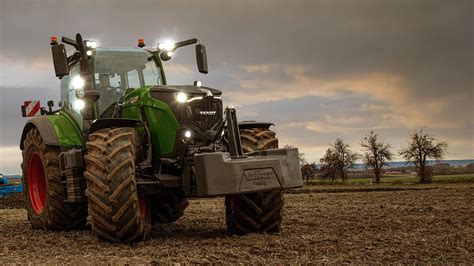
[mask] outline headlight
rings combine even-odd
[[[192,135],[191,131],[190,130],[186,130],[184,133],[184,135],[186,138],[190,138]]]
[[[97,47],[97,43],[94,41],[87,41],[86,43],[86,47],[94,49]]]
[[[158,43],[158,49],[161,50],[171,51],[175,48],[175,44],[171,42],[162,42]]]
[[[178,102],[183,103],[187,102],[188,98],[188,95],[186,93],[182,92],[178,92],[175,97]]]
[[[77,99],[74,103],[74,109],[76,109],[78,111],[82,110],[84,108],[85,104],[83,100],[78,99],[78,101]]]
[[[73,87],[76,89],[80,89],[83,88],[84,84],[85,83],[83,78],[82,77],[78,75],[79,76],[75,76],[72,80]]]

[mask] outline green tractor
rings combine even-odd
[[[282,189],[301,187],[302,182],[297,149],[278,149],[278,141],[270,127],[273,123],[249,121],[239,123],[234,107],[223,108],[220,91],[196,82],[192,85],[167,85],[162,61],[169,61],[178,48],[194,44],[199,72],[208,74],[205,46],[195,39],[169,44],[161,43],[156,47],[146,47],[142,38],[137,48],[99,48],[94,41],[85,40],[77,33],[75,40],[63,37],[60,44],[55,36],[50,39],[56,76],[60,79],[61,97],[59,110],[53,110],[53,101],[48,102],[48,109],[40,108],[41,114],[27,121],[21,136],[22,164],[25,204],[29,220],[34,229],[69,230],[84,228],[88,223],[93,233],[101,239],[113,242],[128,242],[146,240],[154,224],[173,222],[180,218],[189,204],[188,198],[225,196],[226,221],[229,232],[240,235],[250,233],[279,232],[282,220]],[[32,108],[26,104],[22,108],[24,117],[32,113]],[[66,53],[66,44],[70,51]]]

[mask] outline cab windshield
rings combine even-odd
[[[97,48],[94,59],[94,82],[95,88],[99,91],[100,97],[97,102],[98,104],[99,113],[103,113],[109,107],[127,93],[135,89],[146,86],[162,85],[162,80],[161,73],[154,59],[152,54],[142,49],[138,49],[109,48],[105,49]]]

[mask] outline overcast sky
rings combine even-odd
[[[24,100],[41,100],[43,104],[49,99],[59,100],[59,81],[54,77],[49,40],[51,35],[74,37],[78,31],[86,38],[98,40],[100,46],[135,46],[137,38],[145,38],[147,45],[154,45],[161,40],[181,40],[194,37],[198,38],[207,46],[210,74],[202,75],[197,72],[192,49],[182,49],[165,66],[170,84],[192,84],[193,80],[202,80],[205,85],[224,90],[224,104],[237,106],[239,120],[262,120],[275,122],[281,145],[290,144],[299,147],[309,161],[318,161],[328,146],[338,137],[348,141],[356,152],[360,150],[360,139],[371,130],[378,132],[398,151],[406,141],[408,133],[414,129],[423,127],[449,145],[447,159],[474,159],[473,54],[473,1],[341,1],[58,1],[38,1],[0,0],[0,172],[14,174],[20,173],[21,154],[18,147],[22,128],[27,119],[21,118],[20,106]]]

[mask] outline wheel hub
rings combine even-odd
[[[46,199],[46,182],[43,165],[42,164],[41,159],[38,153],[34,152],[30,157],[28,163],[28,190],[31,206],[36,214],[41,214],[44,208]]]

